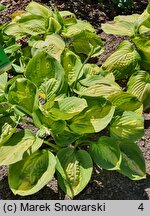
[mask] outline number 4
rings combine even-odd
[[[143,203],[141,203],[138,208],[139,210],[143,211],[144,209]]]

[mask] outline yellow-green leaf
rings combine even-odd
[[[136,96],[143,104],[144,109],[147,109],[150,105],[150,101],[149,97],[150,91],[150,76],[148,72],[144,71],[140,70],[142,71],[138,71],[133,74],[130,78],[127,84],[128,88],[127,87],[127,92],[128,92]]]
[[[38,150],[29,156],[18,162],[9,166],[9,170],[8,175],[9,185],[12,191],[15,195],[17,194],[23,196],[29,195],[33,194],[37,192],[41,189],[50,181],[54,174],[55,170],[56,160],[54,156],[50,151],[46,150]]]
[[[58,183],[64,192],[73,198],[75,196],[83,190],[88,183],[91,177],[93,167],[92,160],[90,156],[87,151],[82,150],[78,150],[78,151],[72,148],[68,147],[63,149],[58,152],[57,157],[57,164],[56,166],[58,179]]]
[[[91,142],[90,147],[90,154],[92,157],[95,163],[99,166],[105,169],[110,170],[119,170],[121,161],[121,156],[119,146],[115,139],[108,137],[102,136],[102,138],[101,136],[97,142]]]
[[[145,179],[146,177],[146,168],[144,158],[140,149],[135,143],[129,143],[126,141],[121,143],[120,144],[120,149],[121,151],[122,159],[119,172],[128,177],[132,180],[138,180]]]
[[[114,117],[110,126],[110,132],[111,136],[117,139],[121,140],[125,139],[129,141],[127,142],[132,142],[136,141],[143,136],[144,132],[144,121],[143,117],[139,115],[134,112],[130,111],[126,111],[120,116],[118,116]]]
[[[16,133],[6,142],[0,147],[0,165],[9,165],[17,162],[18,161],[22,160],[24,152],[25,153],[31,146],[31,150],[34,143],[38,144],[38,149],[41,145],[42,143],[40,139],[38,137],[39,141],[35,139],[37,139],[29,130],[25,130]],[[35,145],[33,150],[37,149],[37,146],[36,148]]]

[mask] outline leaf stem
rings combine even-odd
[[[73,91],[76,87],[77,82],[81,72],[84,66],[88,61],[92,55],[93,51],[92,49],[91,51],[87,57],[84,61],[78,73],[75,81],[72,87],[72,94],[73,96]]]
[[[61,150],[60,149],[60,147],[56,146],[56,145],[45,140],[42,142],[44,143],[51,147],[57,151]]]

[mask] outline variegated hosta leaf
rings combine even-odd
[[[60,91],[58,90],[61,90],[59,83],[55,78],[50,78],[52,79],[49,79],[43,82],[39,88],[39,92],[38,92],[40,96],[46,100],[49,100],[50,99],[52,95],[56,94]]]
[[[66,74],[69,85],[72,85],[74,81],[75,81],[82,66],[82,63],[79,56],[78,56],[73,52],[68,49],[66,49],[63,53],[61,57],[61,62]],[[83,73],[80,73],[80,76],[78,78],[80,79]]]
[[[31,35],[38,35],[46,33],[46,22],[44,18],[34,15],[29,14],[27,13],[28,14],[24,14],[21,16],[21,20],[20,18],[16,23],[21,29],[21,33],[25,33]]]
[[[9,80],[7,82],[5,88],[5,93],[8,94],[9,89],[15,81],[19,78],[24,78],[23,75],[17,75],[15,76]]]
[[[128,142],[132,142],[136,141],[142,137],[144,133],[144,121],[143,117],[139,115],[134,112],[130,111],[125,111],[121,116],[117,116],[113,119],[111,124],[110,125],[110,132],[111,136],[115,138],[120,140],[124,140],[124,139],[128,141]]]
[[[134,143],[129,143],[125,141],[125,142],[120,143],[120,147],[122,158],[122,159],[119,172],[128,177],[132,180],[140,180],[146,178],[146,168],[144,158],[142,153],[139,147]]]
[[[76,53],[82,54],[82,53],[88,56],[93,57],[100,55],[104,50],[104,46],[102,41],[99,36],[94,33],[91,32],[87,30],[82,30],[82,31],[74,36],[73,37],[73,42],[71,44]],[[84,43],[84,47],[83,45]]]
[[[116,51],[109,57],[106,60],[103,64],[102,67],[103,70],[106,70],[106,72],[112,72],[115,76],[116,79],[120,79],[129,77],[134,71],[140,60],[140,57],[137,51],[133,48],[132,44],[128,41],[123,41],[118,47]]]
[[[12,191],[15,195],[18,194],[22,196],[33,194],[37,192],[41,189],[50,181],[54,174],[55,170],[56,160],[54,156],[50,151],[46,150],[39,150],[28,156],[26,157],[22,160],[16,163],[9,166],[9,171],[8,175],[9,185]]]
[[[138,34],[138,32],[140,27],[144,25],[145,26],[150,27],[150,15],[147,9],[147,7],[144,11],[139,17],[136,21],[135,24],[135,29]]]
[[[49,20],[49,25],[47,29],[47,33],[60,33],[62,27],[57,20],[52,17],[50,17]]]
[[[149,28],[145,26],[141,26],[139,30],[140,37],[141,36],[145,34],[148,34],[149,32]],[[133,39],[134,41],[134,38]]]
[[[91,177],[93,167],[92,160],[90,156],[87,151],[81,150],[77,150],[69,147],[63,149],[58,152],[57,157],[57,164],[56,166],[58,179],[58,183],[64,192],[70,196],[72,198],[82,191],[88,183]]]
[[[102,96],[106,98],[107,98],[111,95],[115,94],[121,91],[122,91],[120,87],[116,82],[112,80],[112,77],[104,77],[100,75],[95,75],[91,76],[86,78],[87,79],[80,80],[80,81],[77,87],[77,90],[74,91],[81,96],[98,97]]]
[[[72,118],[83,111],[88,105],[87,104],[86,100],[84,99],[79,98],[75,97],[69,97],[62,99],[57,102],[56,101],[54,105],[49,111],[49,115],[53,117],[54,119],[59,120],[68,120]]]
[[[114,114],[115,109],[109,101],[101,97],[97,98],[89,98],[88,104],[88,108],[84,110],[79,114],[72,119],[71,119],[69,127],[70,127],[72,131],[79,134],[92,133],[98,132],[104,129],[110,122]]]
[[[134,111],[138,109],[142,106],[141,102],[133,95],[129,93],[125,92],[120,92],[118,93],[113,95],[108,98],[114,106],[115,106],[121,110],[126,111]]]
[[[8,95],[8,99],[10,103],[18,106],[21,110],[30,115],[32,114],[34,110],[38,108],[38,100],[37,89],[35,85],[29,80],[25,78],[18,78],[12,85],[9,89]]]
[[[150,96],[149,98],[150,90],[150,76],[148,72],[144,71],[138,71],[134,73],[130,78],[127,85],[128,86],[127,91],[128,92],[134,95],[143,103],[144,109],[148,108],[150,105]]]
[[[43,142],[41,139],[37,138],[28,130],[24,130],[16,133],[7,141],[0,147],[0,165],[9,165],[17,162],[18,161],[22,160],[24,154],[31,146],[31,151],[34,150],[34,151],[38,149],[42,144]],[[34,144],[33,148],[32,150],[32,146]]]
[[[11,14],[12,22],[14,23],[18,21],[21,17],[23,14],[27,14],[27,12],[23,10],[19,10],[21,11],[17,11]]]
[[[30,45],[34,48],[38,49],[38,52],[44,51],[51,55],[58,60],[60,59],[60,56],[65,47],[65,43],[61,37],[59,35],[55,34],[50,34],[52,35],[47,35],[45,39],[46,40],[42,40],[38,38],[37,39],[36,41],[34,38],[30,40]]]
[[[16,39],[19,39],[25,36],[26,34],[26,32],[24,32],[20,25],[17,23],[9,23],[8,26],[7,24],[5,28],[4,26],[4,33],[7,35],[12,35],[16,37]]]
[[[61,23],[65,26],[72,26],[72,25],[77,23],[79,21],[80,23],[80,20],[77,20],[75,14],[69,11],[60,11],[59,13],[60,17],[58,19],[58,15],[57,18],[59,22],[60,23]],[[56,11],[55,9],[55,13],[56,15]],[[60,18],[61,16],[61,20],[60,22]],[[58,14],[58,11],[57,12]],[[91,27],[92,29],[92,26]]]
[[[134,27],[134,23],[126,21],[118,21],[116,18],[116,20],[109,22],[105,24],[102,24],[102,29],[105,33],[110,34],[125,36],[133,37],[131,36],[133,36],[135,32],[133,31],[135,31]]]
[[[74,97],[68,97],[66,98],[62,99],[64,100],[59,100],[58,103],[60,111],[72,114],[75,113],[77,114],[87,107],[87,103],[85,99]]]
[[[103,137],[100,137],[96,144],[96,142],[91,142],[90,147],[90,154],[92,157],[95,163],[99,166],[105,169],[110,170],[118,170],[120,167],[121,160],[121,156],[119,146],[115,139],[114,139],[110,137],[106,137],[102,136]]]
[[[133,23],[134,24],[140,16],[139,14],[134,14],[130,15],[120,15],[115,17],[114,20],[116,22],[126,22]]]
[[[12,35],[16,37],[18,39],[24,36],[25,35],[29,34],[30,35],[38,35],[46,33],[47,21],[44,17],[33,14],[27,13],[22,13],[17,20],[17,18],[14,19],[16,20],[12,22],[4,28],[4,32],[8,35]]]
[[[89,63],[85,64],[82,70],[82,72],[84,75],[85,76],[89,75],[93,76],[94,75],[98,75],[102,73],[103,73],[102,67],[101,69],[98,65],[94,64],[87,64]]]
[[[57,80],[60,86],[63,85],[64,81],[64,70],[60,63],[54,58],[47,53],[43,51],[44,52],[39,53],[30,60],[28,64],[26,69],[25,76],[39,87],[43,82],[49,79],[54,78]],[[60,88],[61,90],[61,87]]]
[[[105,24],[102,24],[102,29],[105,33],[110,34],[115,34],[123,36],[127,36],[131,37],[135,35],[135,34],[139,32],[139,28],[143,26],[141,25],[144,25],[148,27],[150,27],[150,24],[149,19],[150,15],[148,11],[148,9],[146,9],[141,15],[137,14],[134,14],[125,16],[121,15],[122,16],[117,16],[115,17],[113,22],[109,22]]]
[[[141,37],[135,37],[133,38],[133,42],[134,42],[140,55],[142,60],[141,59],[140,65],[141,65],[143,69],[148,70],[149,70],[150,66],[150,36],[142,35],[139,36]]]
[[[7,142],[7,139],[8,141],[11,136],[12,136],[16,129],[17,123],[17,117],[14,116],[13,113],[9,113],[11,114],[7,114],[6,116],[0,117],[0,146],[4,144],[3,143]]]
[[[71,38],[76,35],[78,34],[83,30],[87,30],[91,32],[95,32],[95,31],[91,24],[90,23],[79,20],[77,20],[77,23],[73,25],[71,25],[66,28],[62,31],[63,36],[68,37],[66,38]]]
[[[53,15],[52,11],[46,6],[44,6],[36,2],[30,2],[26,8],[26,12],[27,11],[32,14],[38,16],[44,17],[45,19]]]

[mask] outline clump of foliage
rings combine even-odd
[[[148,4],[147,8],[141,15],[137,14],[134,14],[126,16],[116,16],[113,23],[107,23],[102,26],[103,31],[109,34],[114,34],[124,36],[128,36],[132,42],[124,41],[120,44],[116,52],[111,55],[101,67],[108,72],[113,72],[115,79],[128,78],[129,80],[127,84],[127,93],[131,93],[137,97],[143,104],[145,109],[149,108],[150,104],[149,96],[150,92],[150,77],[149,73],[150,67],[150,34],[149,36],[150,28],[150,4]]]
[[[118,48],[116,56],[113,57],[113,62],[109,59],[110,65],[105,62],[101,68],[94,64],[88,63],[89,59],[99,55],[103,52],[104,48],[102,41],[95,33],[95,31],[89,23],[76,19],[75,15],[68,11],[52,11],[48,8],[32,1],[27,7],[25,12],[16,13],[11,23],[6,24],[1,27],[1,36],[5,50],[11,59],[15,77],[8,80],[8,75],[5,71],[0,76],[0,164],[9,166],[8,178],[10,187],[14,194],[18,194],[23,196],[32,194],[37,192],[49,182],[56,171],[58,183],[62,190],[71,197],[73,197],[82,191],[88,183],[92,174],[93,162],[104,169],[111,170],[115,170],[127,176],[133,180],[139,180],[146,177],[145,162],[142,154],[136,142],[143,134],[144,129],[142,113],[143,109],[142,100],[136,97],[132,91],[124,92],[120,86],[115,82],[115,78],[127,77],[132,74],[133,69],[139,66],[140,56],[130,42],[126,41]],[[36,134],[27,129],[18,130],[18,126],[24,122],[32,124],[37,128]],[[145,72],[140,71],[139,83],[142,75],[150,76]],[[136,78],[134,73],[129,83],[134,83]],[[108,131],[108,136],[101,135],[104,129]],[[19,42],[24,40],[25,44],[22,46]],[[114,64],[119,55],[120,61]],[[145,85],[145,79],[142,79],[143,82],[141,86]],[[93,135],[97,137],[94,142]],[[147,82],[147,90],[150,86]],[[144,95],[145,87],[142,94]]]

